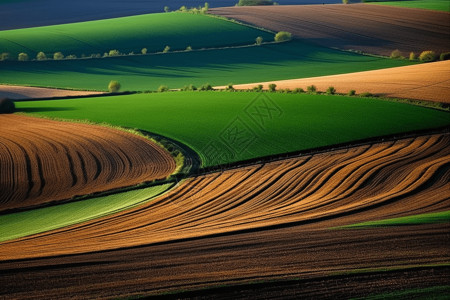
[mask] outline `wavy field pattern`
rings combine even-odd
[[[60,122],[17,115],[1,115],[0,123],[0,210],[28,207],[54,201],[67,199],[77,195],[83,195],[133,185],[143,182],[168,177],[175,169],[175,162],[168,152],[152,142],[136,135],[110,128],[83,124]]]
[[[0,259],[11,259],[80,253],[203,237],[234,232],[259,231],[264,228],[275,228],[298,225],[308,228],[326,228],[359,222],[446,210],[450,208],[448,197],[450,170],[450,135],[444,134],[359,147],[290,159],[212,174],[189,179],[169,194],[134,209],[79,225],[0,244]]]

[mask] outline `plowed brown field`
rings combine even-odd
[[[29,87],[23,86],[0,85],[0,98],[4,97],[12,99],[19,99],[42,98],[64,97],[69,96],[75,96],[92,95],[101,94],[104,92],[82,91],[66,90],[46,88]]]
[[[450,167],[450,134],[433,136],[359,147],[346,150],[291,159],[192,178],[171,193],[135,209],[83,224],[11,242],[0,243],[0,259],[45,256],[87,252],[165,242],[232,232],[254,230],[292,224],[304,224],[311,225],[325,223],[330,226],[376,219],[380,219],[450,209],[448,198]]]
[[[443,134],[357,147],[274,162],[192,178],[167,195],[134,209],[75,226],[0,244],[0,295],[19,298],[111,298],[188,289],[199,289],[213,285],[235,285],[228,291],[231,298],[237,297],[247,289],[247,297],[284,294],[294,299],[300,295],[330,298],[339,294],[359,296],[374,292],[445,284],[448,268],[427,270],[421,267],[406,271],[379,273],[375,270],[365,275],[338,275],[355,269],[378,268],[401,268],[424,265],[449,263],[448,242],[448,224],[443,224],[348,230],[330,230],[329,227],[357,222],[446,210],[450,207],[448,197],[450,170],[450,134]],[[266,283],[256,288],[238,286],[234,284],[282,278],[304,280],[286,284]]]
[[[135,135],[118,130],[99,126],[54,121],[17,115],[0,115],[0,210],[19,208],[37,205],[52,201],[68,199],[76,195],[83,195],[128,186],[150,180],[164,178],[175,170],[175,162],[168,152],[150,141]]]
[[[410,51],[419,52],[426,50],[433,50],[439,53],[450,51],[450,13],[442,12],[395,7],[360,4],[344,5],[338,4],[334,5],[265,6],[257,7],[236,7],[216,8],[209,10],[213,13],[224,16],[276,31],[289,31],[296,37],[324,46],[348,50],[357,50],[372,54],[389,55],[393,50],[398,49],[402,51],[407,55]]]
[[[381,96],[388,97],[430,101],[446,103],[450,103],[450,61],[441,61],[432,63],[362,72],[344,74],[318,77],[286,80],[247,84],[233,85],[237,89],[250,89],[262,83],[265,89],[268,89],[268,84],[275,83],[278,89],[288,89],[302,88],[306,90],[307,86],[316,85],[318,91],[326,91],[328,87],[333,86],[338,93],[347,93],[351,90],[355,90],[357,94],[368,92]]]

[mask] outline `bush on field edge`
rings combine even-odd
[[[13,113],[15,110],[15,105],[13,101],[7,98],[0,98],[0,114]]]

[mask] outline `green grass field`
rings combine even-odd
[[[185,50],[188,45],[194,49],[255,44],[256,36],[261,36],[264,40],[273,41],[274,35],[270,33],[216,18],[200,15],[173,12],[175,13],[160,13],[76,23],[4,31],[0,31],[0,53],[8,51],[16,60],[19,52],[25,52],[33,59],[40,50],[46,53],[48,57],[52,57],[55,52],[61,51],[65,55],[73,54],[78,56],[96,54],[103,54],[114,49],[126,54],[133,52],[140,55],[142,48],[147,48],[148,53],[162,52],[166,45],[170,46],[171,50]]]
[[[450,12],[450,1],[446,0],[405,0],[401,1],[366,1],[369,2],[373,2],[374,4],[389,5],[401,7],[417,8],[441,11]]]
[[[98,218],[125,210],[150,200],[171,188],[172,184],[163,185],[125,192],[116,194],[63,204],[21,212],[4,215],[0,215],[0,242],[52,230]]]
[[[294,41],[285,43],[241,48],[150,55],[78,60],[18,62],[0,62],[2,70],[0,76],[0,83],[80,89],[101,90],[106,90],[110,80],[118,80],[122,86],[122,90],[155,90],[161,85],[166,85],[170,88],[179,88],[189,84],[200,85],[206,83],[218,85],[234,84],[338,74],[401,66],[411,64],[405,60],[394,60],[339,51],[316,46],[300,41]]]
[[[450,211],[445,211],[443,212],[431,213],[415,215],[403,217],[395,218],[373,221],[364,222],[340,227],[338,228],[344,228],[348,229],[355,228],[378,227],[383,226],[390,226],[413,225],[423,224],[444,223],[450,223]]]
[[[200,154],[204,166],[208,166],[329,145],[383,135],[450,125],[449,113],[400,103],[355,97],[297,94],[238,92],[174,92],[78,99],[16,102],[19,111],[50,117],[70,119],[85,119],[90,121],[146,130],[177,140],[189,146]]]

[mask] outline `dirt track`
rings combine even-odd
[[[233,85],[237,89],[250,89],[262,83],[266,90],[269,83],[275,83],[278,89],[288,89],[302,88],[306,91],[307,86],[315,85],[319,91],[325,92],[328,87],[332,86],[336,88],[337,93],[347,93],[351,90],[355,90],[357,94],[368,92],[385,97],[401,98],[450,103],[450,61],[438,62],[386,69],[337,75],[319,77],[285,80],[247,84]]]
[[[0,98],[6,97],[12,99],[20,99],[43,98],[62,97],[71,96],[94,95],[98,94],[102,94],[104,92],[81,91],[67,90],[46,88],[42,88],[21,86],[4,85],[0,85]]]
[[[158,293],[171,290],[192,289],[225,284],[231,285],[261,280],[302,278],[313,281],[317,276],[331,276],[356,269],[404,267],[428,264],[445,264],[450,262],[448,224],[409,226],[352,230],[329,230],[329,227],[357,222],[430,212],[448,210],[450,206],[448,199],[450,168],[450,134],[423,137],[354,148],[260,165],[193,178],[168,195],[131,210],[76,226],[0,244],[0,294],[12,297],[68,298],[75,295],[79,298],[96,298]],[[433,269],[427,276],[421,271],[401,272],[392,278],[384,275],[360,285],[364,278],[342,277],[344,286],[350,286],[345,295],[358,296],[387,289],[396,290],[399,286],[412,287],[439,285],[448,274],[448,268],[439,273]],[[292,287],[294,295],[302,291],[307,295],[332,297],[346,289],[337,285],[338,278],[332,278],[321,286],[307,281],[304,286]],[[275,294],[286,291],[275,284]],[[64,257],[60,254],[84,254]],[[31,259],[35,257],[55,256],[42,259]],[[25,261],[4,261],[21,258]],[[233,291],[243,289],[236,285]],[[357,282],[345,282],[349,278]]]
[[[212,13],[242,21],[275,31],[289,31],[297,37],[323,46],[349,50],[357,50],[367,53],[389,55],[393,50],[398,49],[405,52],[404,56],[412,51],[419,53],[424,50],[433,50],[439,53],[450,51],[450,13],[376,5],[356,4],[348,5],[336,4],[334,5],[277,6],[253,7],[231,7],[210,9]]]
[[[0,115],[0,211],[10,209],[31,206],[58,200],[68,199],[75,195],[81,195],[128,186],[155,179],[164,178],[175,170],[175,163],[169,153],[150,141],[135,135],[114,129],[84,124],[60,122],[17,115]]]

